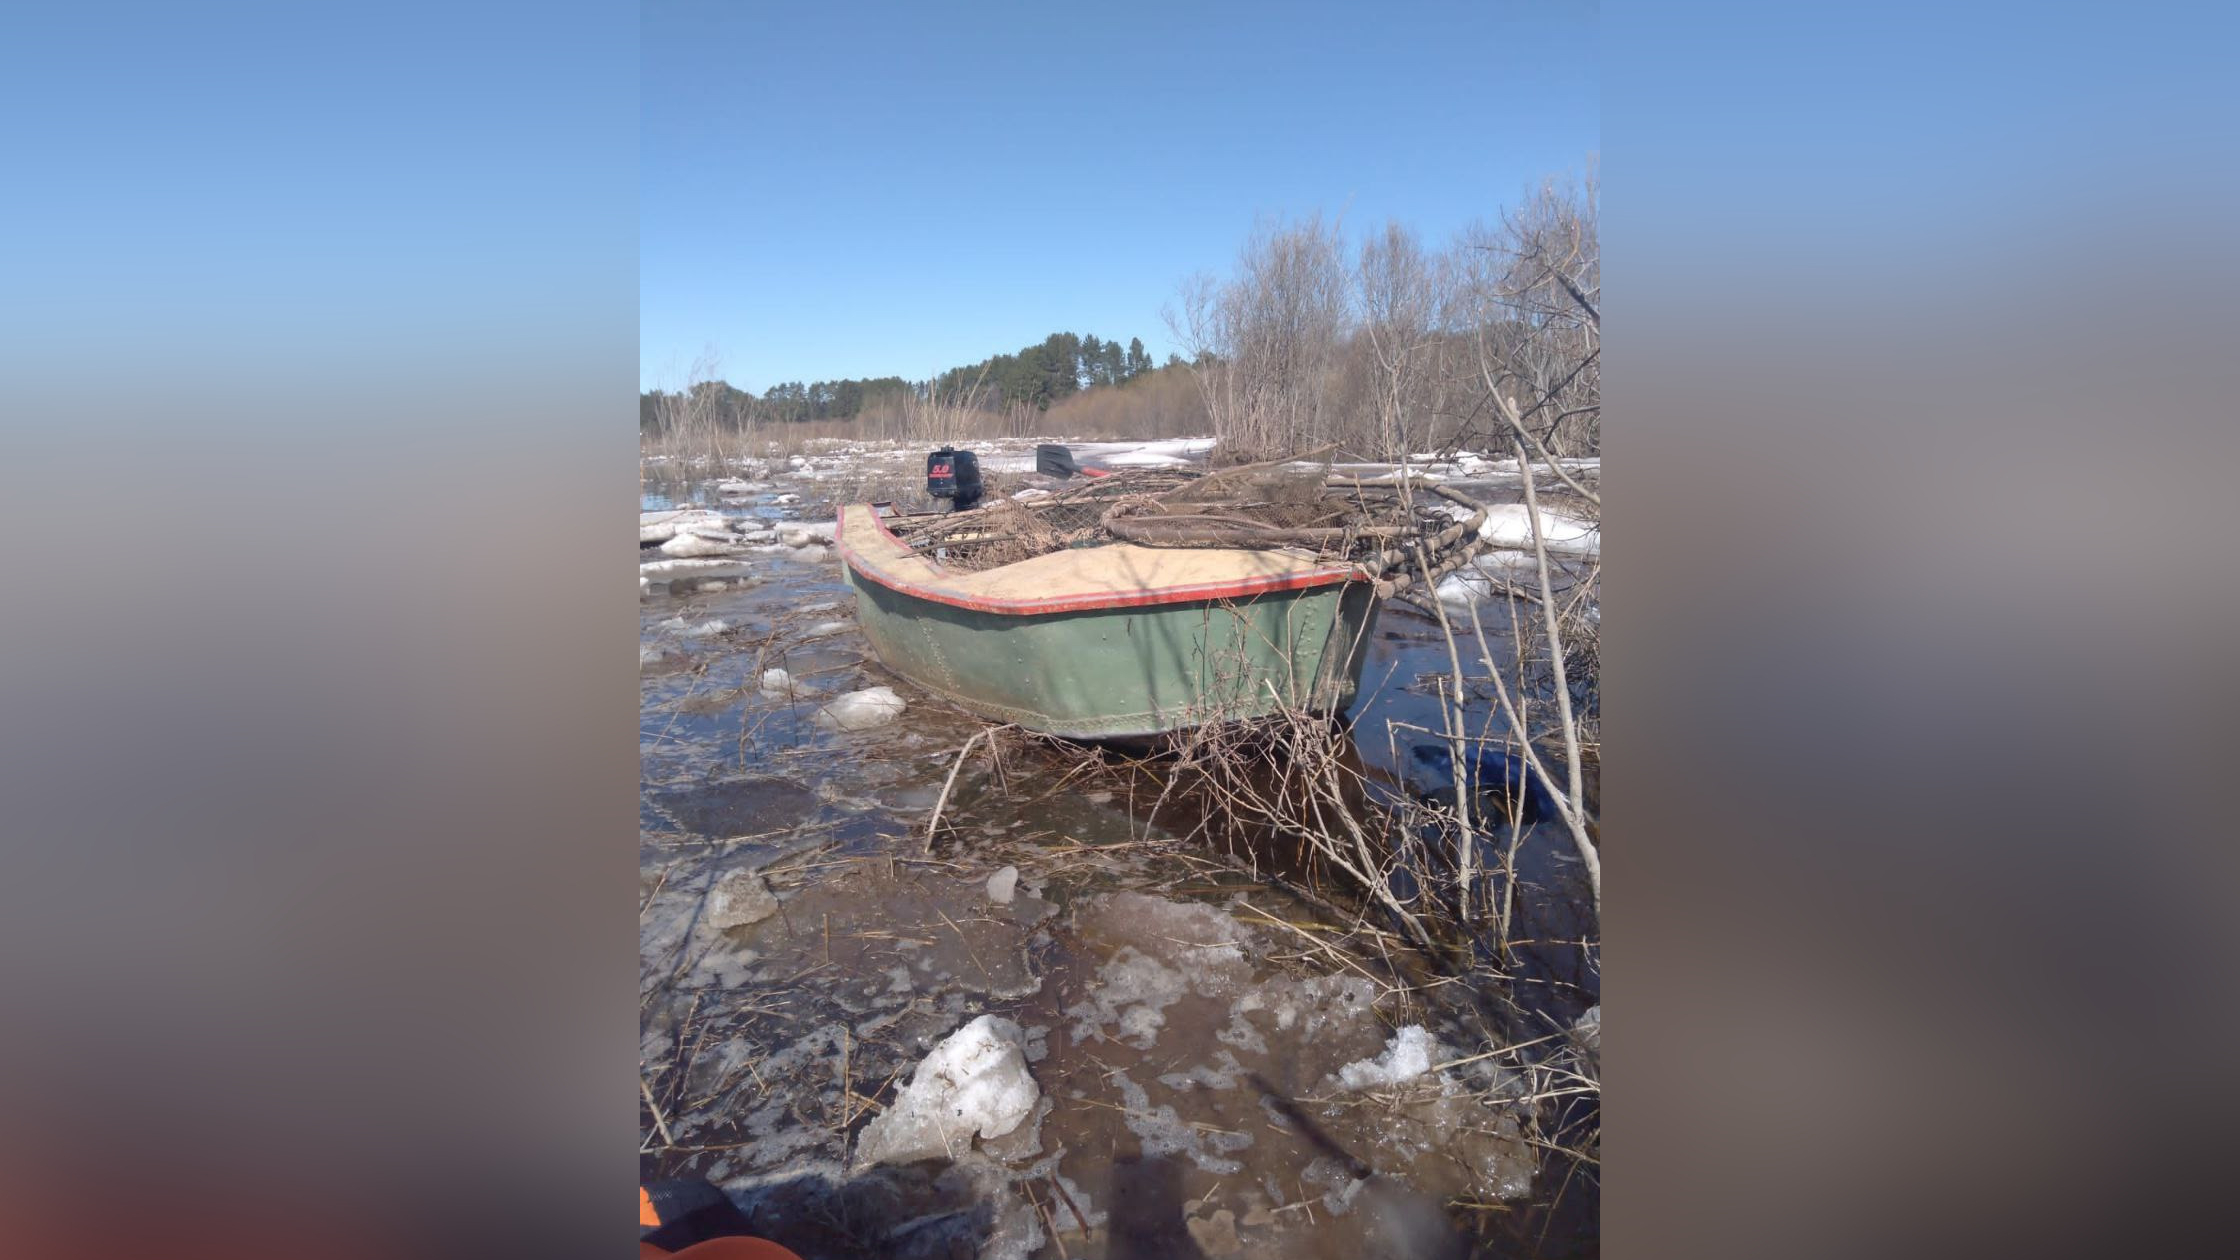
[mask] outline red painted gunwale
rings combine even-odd
[[[985,597],[917,584],[882,573],[846,543],[847,515],[852,509],[870,512],[870,523],[899,548],[908,551],[908,545],[894,535],[870,504],[841,505],[836,519],[835,544],[844,563],[856,573],[887,588],[920,599],[981,612],[1009,615],[1034,615],[1242,598],[1344,582],[1369,580],[1358,568],[1348,565],[1242,579],[1232,582],[1159,587],[1142,590],[1021,599]]]

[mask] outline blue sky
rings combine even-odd
[[[1159,312],[1193,271],[1224,271],[1258,217],[1327,213],[1358,234],[1395,218],[1435,241],[1496,212],[1543,176],[1579,171],[1600,145],[1599,40],[1595,5],[1558,3],[896,4],[646,0],[641,44],[641,384],[677,388],[710,350],[724,378],[758,392],[775,382],[893,374],[917,378],[1066,331],[1143,340],[1160,358],[1171,346]]]

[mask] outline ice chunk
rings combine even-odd
[[[778,911],[779,903],[762,876],[753,872],[733,872],[717,882],[708,897],[704,918],[710,927],[720,931],[757,923]]]
[[[778,539],[790,547],[800,547],[811,543],[830,541],[836,536],[837,521],[780,521],[772,526]]]
[[[1599,555],[1599,529],[1592,523],[1542,510],[1539,517],[1543,544],[1548,552],[1575,555]],[[1532,516],[1524,504],[1504,504],[1491,507],[1479,531],[1482,539],[1515,549],[1529,549],[1533,546]]]
[[[787,670],[780,668],[774,668],[763,671],[759,680],[759,689],[763,694],[775,696],[791,696],[797,689],[797,683]]]
[[[810,544],[796,547],[788,553],[788,558],[798,563],[811,564],[821,564],[829,556],[829,549],[820,544]]]
[[[999,904],[1009,904],[1015,895],[1019,874],[1017,866],[1007,865],[989,877],[986,886],[987,895],[990,901]]]
[[[707,637],[720,634],[730,629],[728,623],[716,618],[695,624],[680,616],[657,623],[657,628],[669,631],[686,638]]]
[[[1024,1061],[1021,1028],[1011,1020],[984,1014],[948,1037],[922,1062],[895,1101],[863,1130],[857,1145],[857,1164],[904,1163],[927,1158],[955,1159],[968,1150],[975,1131],[983,1138],[1001,1137],[1017,1128],[1033,1111],[1041,1093]]]
[[[1419,1025],[1409,1025],[1401,1029],[1387,1041],[1386,1051],[1374,1059],[1361,1060],[1344,1065],[1337,1074],[1338,1084],[1351,1091],[1397,1084],[1428,1073],[1441,1050],[1426,1029]]]
[[[711,558],[737,555],[741,547],[734,541],[728,540],[720,541],[695,534],[681,534],[661,544],[660,550],[664,555],[676,558]]]
[[[1574,1036],[1585,1049],[1592,1053],[1599,1053],[1601,1012],[1599,1002],[1582,1015],[1574,1025],[1572,1031]]]
[[[822,622],[809,627],[803,634],[803,638],[820,638],[846,632],[850,627],[848,622],[835,620]]]
[[[691,527],[723,527],[724,521],[720,514],[706,509],[673,509],[641,513],[640,545],[663,542],[674,538]]]
[[[907,703],[890,688],[882,686],[846,693],[836,698],[819,711],[814,720],[827,728],[854,731],[874,728],[892,721],[904,711]]]
[[[1493,578],[1477,571],[1451,574],[1439,581],[1434,592],[1438,602],[1447,607],[1464,610],[1491,597],[1494,591]]]
[[[665,658],[668,654],[667,650],[656,644],[641,643],[640,658],[641,667],[657,663]]]
[[[1082,1001],[1068,1008],[1065,1013],[1078,1021],[1071,1031],[1076,1045],[1096,1035],[1101,1026],[1118,1024],[1121,1035],[1133,1039],[1129,1044],[1148,1051],[1156,1042],[1157,1029],[1164,1026],[1163,1010],[1182,998],[1191,988],[1190,977],[1131,946],[1124,946],[1100,968],[1096,982]]]
[[[741,579],[749,576],[749,569],[744,561],[733,559],[701,558],[685,558],[654,561],[641,564],[641,579],[668,581],[689,578],[712,578]]]
[[[1535,577],[1537,564],[1533,555],[1527,551],[1496,549],[1481,554],[1470,561],[1473,567],[1499,578],[1514,582],[1522,582]]]

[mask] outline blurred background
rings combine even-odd
[[[4,978],[0,1213],[27,1251],[432,1254],[626,1248],[619,1206],[636,1136],[630,825],[638,784],[624,558],[603,559],[610,517],[627,511],[638,393],[638,6],[596,3],[306,9],[260,4],[23,12],[0,50],[11,195],[0,201],[0,507]],[[2222,18],[2084,6],[1664,7],[1601,6],[1608,480],[1621,489],[1608,527],[1604,809],[1630,842],[1608,856],[1605,1236],[1622,1255],[2068,1254],[2185,1243],[2232,1114],[2232,851],[2215,786],[2235,684],[2232,154]],[[1515,62],[1566,53],[1509,47],[1485,55],[1483,109],[1497,115]]]

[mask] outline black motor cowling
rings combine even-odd
[[[1036,471],[1041,474],[1062,479],[1080,475],[1083,471],[1067,445],[1060,444],[1042,444],[1037,446]]]
[[[976,454],[968,450],[955,450],[946,446],[928,454],[926,467],[927,491],[933,498],[947,500],[957,509],[969,509],[979,501],[984,493],[981,473]]]

